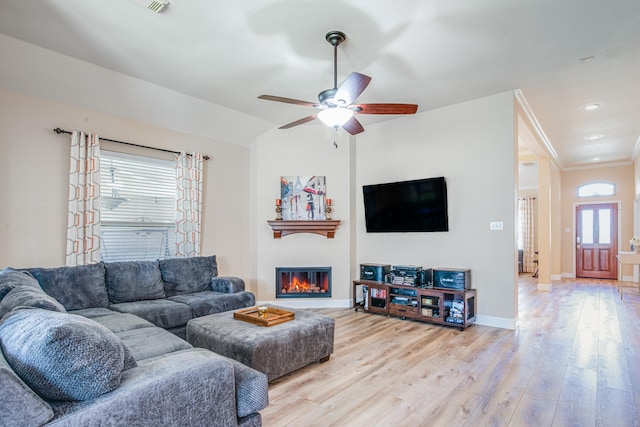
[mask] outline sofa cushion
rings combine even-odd
[[[2,390],[2,398],[0,398],[0,414],[2,414],[2,420],[0,420],[0,425],[9,425],[30,427],[33,426],[39,426],[50,420],[54,415],[51,407],[31,390],[16,374],[11,368],[0,350],[0,390]]]
[[[17,287],[8,292],[4,298],[0,302],[0,318],[16,308],[21,307],[40,308],[53,311],[64,312],[66,311],[62,305],[52,297],[48,295],[38,287],[37,289],[28,286],[26,287]]]
[[[0,324],[0,341],[6,360],[20,378],[43,398],[54,400],[87,400],[111,391],[119,385],[122,371],[129,367],[135,366],[135,362],[121,340],[112,332],[97,323],[78,315],[39,309],[18,309],[6,316]]]
[[[44,291],[56,299],[64,306],[66,310],[76,310],[95,307],[108,307],[109,304],[104,279],[104,264],[101,263],[87,265],[70,267],[46,268],[36,268],[28,269],[38,281]]]
[[[154,327],[152,323],[138,316],[128,313],[112,312],[112,315],[98,317],[91,319],[115,333],[129,330],[145,328]]]
[[[267,407],[269,402],[268,391],[268,379],[267,375],[241,363],[233,359],[227,358],[233,365],[236,390],[236,394],[237,412],[239,417],[243,417],[259,411]]]
[[[166,299],[159,299],[157,300],[141,301],[116,304],[109,306],[112,310],[123,313],[130,313],[147,320],[155,325],[166,329],[183,326],[193,317],[192,309],[188,305]]]
[[[158,261],[130,261],[128,262],[115,262],[105,263],[105,281],[108,295],[111,303],[118,303],[165,298],[164,284],[161,275]]]
[[[211,314],[243,308],[251,306],[255,304],[255,298],[253,294],[249,292],[240,292],[232,294],[228,294],[211,291],[204,291],[196,293],[177,295],[169,298],[170,300],[186,304],[192,308],[194,317],[199,317]]]
[[[92,319],[99,317],[111,315],[115,312],[112,310],[107,308],[103,308],[99,307],[100,308],[91,308],[76,310],[68,311],[69,313],[76,314]]]
[[[188,342],[161,328],[151,327],[118,332],[116,334],[127,346],[130,350],[132,355],[137,361],[181,350],[193,348]]]
[[[220,364],[218,363],[231,364],[233,367],[233,377],[235,381],[235,394],[234,399],[236,406],[236,414],[238,418],[242,418],[246,416],[250,416],[255,414],[259,416],[258,412],[268,406],[269,401],[267,376],[263,373],[253,369],[234,360],[206,350],[197,348],[159,355],[155,357],[140,361],[139,367],[149,367],[167,360],[177,359],[179,360],[183,359],[190,365],[195,365],[197,361],[209,359],[213,363]],[[219,378],[212,378],[212,381],[219,381]],[[179,362],[173,362],[174,365]],[[259,417],[258,419],[254,421],[260,421]]]
[[[165,291],[167,296],[211,290],[211,282],[212,278],[218,275],[216,257],[215,256],[164,259],[159,261],[162,278],[165,284]]]
[[[0,300],[2,300],[10,291],[16,287],[28,287],[36,289],[41,289],[38,282],[29,272],[17,270],[10,267],[0,270]]]

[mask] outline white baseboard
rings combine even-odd
[[[552,289],[552,284],[550,283],[541,283],[539,281],[537,287],[539,291],[551,291]]]
[[[506,318],[501,318],[492,316],[480,315],[476,315],[476,324],[480,325],[505,329],[516,330],[517,318],[512,319]]]
[[[561,274],[562,278],[566,278],[575,279],[576,277],[574,273],[563,273]]]
[[[557,275],[559,274],[554,275],[552,274],[550,278],[551,278],[552,281],[560,281],[562,279],[563,275],[561,274]]]
[[[304,309],[307,308],[353,308],[353,303],[351,299],[339,299],[341,300],[331,299],[321,300],[309,298],[310,299],[283,299],[267,301],[257,301],[256,305],[267,304],[271,304],[279,306]],[[504,329],[515,330],[517,319],[500,318],[498,317],[481,315],[477,315],[475,323],[479,325],[500,328]]]
[[[265,304],[269,304],[286,307],[303,309],[308,308],[348,308],[353,307],[352,299],[323,299],[317,298],[295,299],[284,298],[275,300],[267,301],[265,300],[256,302],[257,305]]]

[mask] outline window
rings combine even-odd
[[[585,197],[590,197],[613,196],[615,193],[615,184],[608,182],[593,182],[578,186],[578,197],[582,198]]]
[[[173,161],[124,154],[102,150],[100,163],[101,171],[101,253],[103,261],[148,260],[176,256],[175,231],[176,180],[175,164]]]

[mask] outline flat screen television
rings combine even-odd
[[[448,231],[448,220],[447,189],[444,177],[422,179],[371,185],[364,185],[363,190],[366,228],[366,232],[439,232]]]

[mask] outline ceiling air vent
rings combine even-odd
[[[151,10],[155,12],[160,12],[170,3],[167,1],[151,1],[148,5],[147,7]]]
[[[159,1],[154,0],[148,1],[150,0],[134,0],[138,3],[157,13],[161,12],[165,7],[169,5],[169,1],[163,0],[157,0]]]

